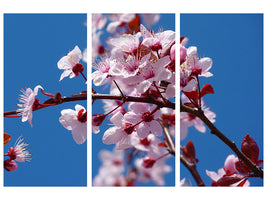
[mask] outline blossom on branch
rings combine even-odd
[[[83,67],[79,62],[81,60],[82,56],[81,50],[80,50],[78,46],[75,46],[75,48],[67,54],[67,56],[62,57],[58,62],[57,64],[58,68],[64,70],[63,73],[62,73],[59,81],[68,76],[71,78],[73,78],[76,76],[78,76],[78,74],[80,71],[82,72],[84,68]]]
[[[22,113],[22,122],[29,121],[29,122],[32,127],[32,111],[33,111],[40,107],[39,100],[34,97],[38,95],[38,90],[41,89],[43,89],[42,86],[39,85],[34,88],[34,90],[33,92],[31,88],[27,88],[26,90],[22,90],[21,89],[22,93],[19,98],[19,102],[23,103],[21,104],[16,104],[20,107],[24,107],[23,109],[19,109],[18,108],[17,113]]]
[[[61,115],[62,115],[59,119],[60,123],[68,130],[71,130],[73,138],[77,144],[82,144],[86,141],[87,137],[87,113],[86,109],[82,106],[77,104],[75,107],[75,110],[69,109],[65,109],[61,111]]]

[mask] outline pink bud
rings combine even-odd
[[[157,160],[148,156],[145,158],[144,159],[142,165],[143,167],[148,168],[152,168],[154,164],[156,161]]]
[[[13,160],[11,160],[10,158],[4,161],[4,168],[8,171],[15,171],[17,168],[17,163]]]
[[[72,70],[76,77],[77,76],[78,76],[80,72],[83,72],[84,70],[84,66],[82,64],[78,63],[72,68]]]
[[[104,120],[106,116],[103,114],[94,114],[92,117],[92,125],[95,126],[100,126]]]
[[[79,122],[83,123],[87,122],[87,112],[84,112],[84,109],[81,109],[78,113],[77,117],[78,121],[81,121]]]
[[[236,162],[238,162],[238,158],[233,155],[229,155],[225,161],[223,169],[224,169],[227,175],[231,175],[232,174],[237,173],[237,170],[235,166],[236,166]]]

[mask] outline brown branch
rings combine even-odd
[[[113,100],[121,100],[125,99],[125,102],[136,102],[149,103],[154,104],[161,108],[164,107],[175,109],[175,103],[173,103],[169,101],[165,102],[148,97],[141,97],[125,96],[125,97],[113,95],[103,94],[92,94],[92,100],[100,99]]]
[[[263,170],[255,164],[249,160],[249,159],[243,152],[239,150],[235,143],[227,138],[224,134],[219,131],[215,126],[205,115],[202,110],[196,110],[187,106],[183,105],[185,104],[180,103],[180,112],[186,112],[192,114],[196,116],[200,119],[207,125],[211,132],[213,134],[216,136],[228,146],[232,149],[232,150],[239,158],[241,160],[253,171],[255,175],[261,178],[263,178]]]
[[[183,156],[185,155],[180,154],[180,160],[184,165],[190,172],[192,175],[198,186],[205,186],[205,185],[196,168],[196,166],[194,162],[190,162]]]
[[[51,104],[43,107],[41,107],[35,110],[40,110],[40,109],[48,107],[57,105],[68,102],[84,100],[87,100],[87,94],[85,93],[79,93],[81,94],[76,94],[70,97],[62,97],[60,100],[60,101],[55,102],[54,98],[51,98],[45,101],[48,105],[49,102]],[[4,112],[4,117],[12,115],[16,115],[20,113],[17,113],[17,110],[13,110],[15,111],[8,111]]]

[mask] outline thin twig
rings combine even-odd
[[[205,185],[196,168],[196,166],[194,162],[190,162],[183,156],[185,155],[180,154],[180,160],[184,165],[190,172],[192,175],[198,186],[205,186]]]

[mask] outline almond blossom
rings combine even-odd
[[[22,109],[18,109],[17,111],[18,113],[22,113],[22,122],[29,121],[29,122],[32,127],[32,116],[33,118],[32,111],[35,110],[40,105],[39,102],[39,100],[34,97],[38,95],[38,90],[41,89],[43,89],[42,86],[38,85],[34,88],[34,90],[33,92],[31,88],[27,88],[26,90],[22,90],[21,89],[22,93],[19,98],[19,102],[23,103],[21,104],[16,104],[20,107],[25,107]]]
[[[164,175],[165,173],[169,173],[172,170],[170,166],[165,164],[165,159],[161,159],[155,162],[155,163],[152,168],[147,168],[143,166],[143,159],[141,158],[135,160],[135,165],[139,172],[138,177],[138,181],[142,182],[146,182],[150,180],[150,179],[156,184],[161,186],[165,184]]]
[[[117,150],[126,149],[132,147],[131,141],[131,137],[130,136],[133,132],[134,131],[134,127],[131,127],[131,124],[125,122],[123,119],[124,116],[119,112],[115,113],[110,119],[110,120],[115,126],[112,127],[106,130],[103,136],[103,143],[108,144],[116,144],[116,148]]]
[[[69,109],[65,109],[61,111],[61,115],[62,115],[59,119],[60,122],[67,130],[71,130],[74,141],[78,144],[82,144],[86,141],[87,137],[87,114],[86,109],[82,106],[77,104],[76,106],[75,104],[75,110]]]
[[[80,67],[81,69],[78,70],[84,71],[82,70],[82,65],[78,62],[82,59],[82,55],[81,51],[78,46],[74,46],[76,47],[66,55],[68,56],[65,56],[60,59],[57,64],[58,68],[64,70],[63,73],[62,73],[59,81],[60,81],[64,78],[68,76],[71,78],[73,78],[78,75],[74,70],[73,72],[74,67]]]
[[[186,60],[183,65],[184,65],[185,68],[191,71],[191,73],[196,74],[197,74],[200,76],[209,77],[214,75],[208,71],[212,66],[212,60],[209,58],[207,57],[198,59],[197,47],[189,47],[187,50],[187,56]]]
[[[15,161],[19,162],[23,162],[27,161],[30,162],[31,160],[31,154],[28,150],[28,145],[30,145],[24,142],[24,138],[21,137],[23,136],[20,136],[15,143],[14,147],[10,147],[7,154],[4,154],[4,156],[9,156],[9,158],[4,161],[4,168],[8,171],[15,171],[17,168],[18,167],[16,162]]]
[[[155,121],[159,118],[160,114],[160,111],[158,110],[154,112],[154,111],[156,107],[154,106],[150,107],[148,104],[144,103],[130,103],[129,106],[129,112],[127,112],[124,116],[124,121],[135,126],[136,131],[139,137],[142,138],[147,137],[149,133],[151,133],[157,136],[161,136],[162,134],[162,128],[158,121]]]
[[[11,157],[12,160],[15,160],[19,162],[23,162],[28,161],[28,163],[31,159],[31,156],[30,151],[29,153],[27,146],[30,144],[25,143],[23,138],[20,136],[17,140],[15,144],[14,149],[12,146],[9,150],[7,154],[7,155]]]

